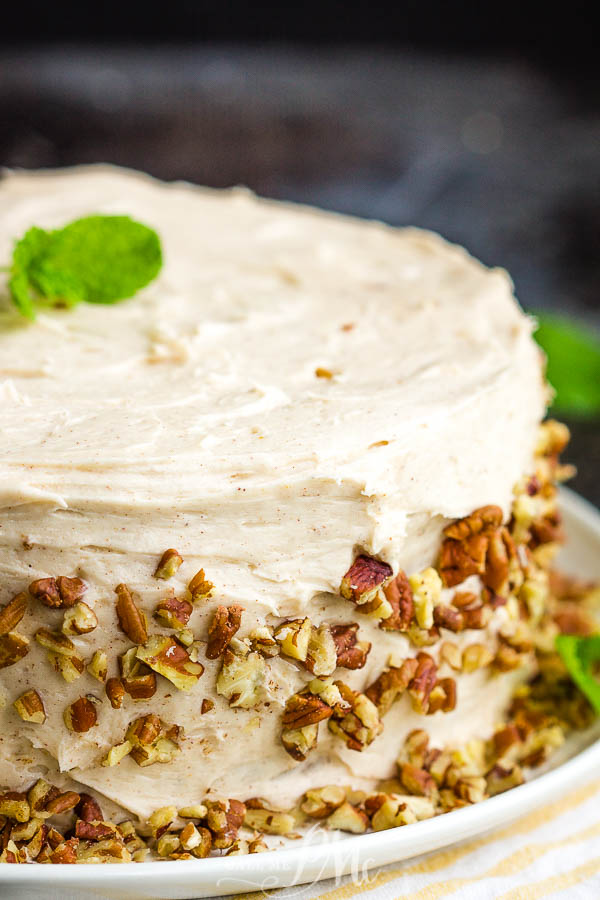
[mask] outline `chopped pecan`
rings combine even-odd
[[[265,625],[261,625],[251,631],[249,637],[252,649],[260,653],[266,657],[273,657],[278,655],[279,651],[279,646],[274,637],[273,629],[269,626]]]
[[[90,730],[97,722],[97,714],[94,701],[88,697],[80,697],[65,709],[63,716],[66,725],[69,730],[78,733],[84,733]]]
[[[445,678],[438,680],[430,694],[429,703],[428,714],[433,714],[440,710],[443,712],[451,712],[456,708],[457,691],[455,679],[449,678]]]
[[[21,636],[14,632],[10,632],[0,637],[0,669],[6,668],[17,663],[26,656],[29,651],[29,640]]]
[[[524,778],[522,770],[519,765],[515,764],[508,769],[500,765],[495,765],[487,774],[486,778],[487,786],[486,793],[490,796],[495,796],[498,794],[524,783]]]
[[[158,763],[162,764],[171,762],[180,751],[178,741],[181,736],[181,730],[178,726],[165,724],[157,715],[149,714],[133,721],[127,730],[125,744],[129,744],[131,757],[139,766],[144,767]]]
[[[485,571],[485,564],[488,545],[488,537],[484,534],[475,534],[460,541],[447,538],[442,545],[439,565],[444,584],[449,587],[459,584],[469,576],[475,574],[482,575]]]
[[[449,538],[461,541],[476,534],[489,529],[497,529],[502,523],[502,511],[500,507],[493,505],[489,505],[477,509],[469,515],[451,524],[444,529],[444,535]]]
[[[386,563],[373,557],[362,554],[356,558],[342,580],[340,588],[341,596],[361,606],[369,603],[375,599],[381,588],[385,587],[392,577],[392,568]]]
[[[401,570],[395,578],[385,585],[384,592],[386,598],[392,609],[391,615],[387,618],[382,620],[379,627],[386,630],[407,631],[414,617],[414,604],[412,590],[406,574]]]
[[[426,714],[429,707],[429,698],[437,679],[437,667],[432,657],[422,651],[417,657],[417,669],[408,689],[414,710],[422,714]]]
[[[120,680],[125,691],[135,700],[150,699],[156,692],[157,686],[155,673],[137,658],[137,648],[131,648],[119,657]]]
[[[224,653],[222,665],[217,680],[216,688],[218,693],[226,698],[232,707],[253,708],[263,701],[267,695],[266,690],[267,669],[265,661],[262,655],[256,652],[250,652],[248,645],[234,638]]]
[[[77,864],[77,851],[79,843],[79,838],[72,838],[58,845],[51,855],[51,860],[53,864]]]
[[[364,694],[354,691],[340,681],[335,682],[345,704],[351,708],[347,711],[334,708],[332,717],[329,722],[329,729],[335,734],[343,738],[350,749],[361,751],[372,742],[383,729],[376,705]]]
[[[406,791],[410,794],[432,798],[437,795],[437,785],[431,774],[424,769],[413,765],[409,763],[399,763],[399,774],[401,782]]]
[[[281,648],[281,652],[285,655],[301,662],[305,662],[308,655],[308,649],[312,632],[312,625],[309,618],[288,620],[275,627],[274,636]]]
[[[88,672],[97,680],[103,683],[106,681],[108,670],[108,658],[106,652],[98,649],[93,655],[91,660],[87,667]]]
[[[152,669],[172,682],[179,690],[188,691],[194,687],[204,671],[204,667],[199,663],[195,663],[191,661],[188,651],[172,638],[159,635],[151,635],[144,646],[138,648],[136,652],[137,658],[148,665]]]
[[[465,629],[480,630],[486,628],[490,621],[492,616],[492,605],[479,604],[462,610],[462,613]]]
[[[300,805],[301,810],[307,815],[313,818],[322,819],[329,816],[346,801],[346,795],[344,789],[336,785],[332,785],[321,788],[309,790],[305,793]]]
[[[43,724],[46,719],[46,715],[44,705],[42,699],[36,690],[30,689],[15,700],[13,704],[21,719],[26,722],[38,724]]]
[[[204,570],[200,569],[187,585],[193,602],[210,598],[214,589],[214,585],[211,581],[206,580]]]
[[[371,648],[371,644],[367,642],[357,642],[358,624],[352,623],[347,625],[335,625],[330,627],[331,634],[335,645],[337,666],[352,669],[359,669],[364,667]]]
[[[237,838],[239,829],[243,824],[246,811],[246,804],[233,799],[226,801],[221,800],[207,801],[207,825],[213,836],[215,849],[226,849],[232,845]]]
[[[472,592],[462,591],[456,591],[452,599],[452,605],[463,611],[468,608],[479,603],[479,600],[476,594]]]
[[[98,841],[113,837],[117,834],[117,826],[100,821],[93,822],[91,821],[85,821],[80,819],[76,822],[75,829],[75,836],[83,840]]]
[[[436,626],[440,628],[444,628],[455,633],[462,631],[465,625],[464,614],[453,606],[440,605],[435,606],[433,610],[433,620]]]
[[[89,794],[81,791],[80,796],[80,800],[76,807],[76,812],[79,818],[85,822],[103,821],[103,814],[101,808],[95,798]]]
[[[478,669],[488,666],[494,658],[494,655],[486,645],[479,643],[474,643],[464,648],[462,656],[462,668],[465,673],[471,673]]]
[[[430,567],[408,578],[413,595],[415,618],[420,629],[429,630],[434,624],[433,611],[441,596],[442,584],[439,574],[434,568]]]
[[[228,607],[222,606],[218,607],[209,628],[206,655],[207,659],[216,659],[224,653],[232,638],[240,628],[242,615],[244,608],[238,605],[233,605]]]
[[[119,678],[115,677],[110,677],[107,682],[105,690],[108,698],[113,709],[117,709],[121,708],[125,694],[125,690],[123,684]]]
[[[307,655],[304,665],[310,672],[319,677],[329,676],[334,672],[339,662],[333,631],[336,626],[331,627],[323,622],[318,628],[312,627],[308,646]]]
[[[75,808],[80,800],[80,796],[78,793],[71,791],[66,791],[52,798],[46,805],[46,811],[50,817],[51,816],[62,814]]]
[[[417,659],[410,658],[405,660],[398,665],[391,665],[366,689],[365,694],[376,706],[380,716],[386,715],[397,697],[405,691],[416,673],[418,665]]]
[[[328,718],[332,715],[333,709],[316,695],[300,693],[293,695],[288,699],[283,716],[283,723],[286,728],[299,729],[309,725],[315,724]]]
[[[18,822],[28,822],[30,818],[30,806],[25,794],[19,792],[10,791],[0,794],[0,816],[5,816],[9,819],[13,819]]]
[[[416,816],[407,803],[400,797],[385,794],[378,796],[378,804],[373,813],[371,819],[371,825],[374,831],[379,831],[404,825],[413,823],[417,821]]]
[[[344,802],[331,813],[327,820],[327,826],[332,829],[339,830],[355,834],[360,834],[364,833],[368,830],[370,823],[367,814],[348,802]]]
[[[67,636],[60,633],[52,632],[44,628],[39,628],[35,635],[36,640],[47,652],[48,657],[55,669],[69,683],[77,679],[83,672],[85,668],[85,663],[74,644]]]
[[[74,606],[84,595],[87,590],[87,585],[82,579],[75,577],[58,576],[39,579],[29,584],[29,592],[34,598],[38,599],[45,605],[51,608],[66,608]]]
[[[264,800],[260,798],[253,798],[246,801],[246,810],[244,818],[244,825],[254,830],[270,834],[283,835],[291,834],[294,830],[296,822],[292,813],[273,808]]]
[[[456,671],[462,671],[462,652],[456,643],[448,642],[444,642],[440,648],[440,663],[444,662]]]
[[[201,704],[201,716],[211,711],[215,705],[213,701],[204,697]]]
[[[125,584],[121,583],[116,587],[115,592],[117,595],[116,610],[120,628],[131,641],[136,644],[145,644],[148,639],[146,620],[144,613],[138,607],[131,592]]]
[[[62,633],[66,635],[78,635],[90,633],[98,626],[98,620],[93,610],[84,601],[77,601],[73,606],[68,608],[63,617]]]
[[[596,627],[593,615],[581,607],[580,603],[574,602],[562,601],[553,615],[553,619],[557,626],[561,634],[581,636],[590,636],[596,632]]]
[[[28,601],[28,595],[23,592],[17,595],[4,606],[0,610],[0,636],[3,636],[14,630],[22,619],[27,609]]]
[[[158,579],[168,580],[176,574],[184,560],[177,550],[171,548],[166,550],[163,554],[154,573],[154,577]]]
[[[175,629],[183,629],[188,623],[192,613],[193,609],[192,603],[184,598],[179,599],[171,595],[160,600],[155,609],[154,616],[166,626]]]

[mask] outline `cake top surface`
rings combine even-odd
[[[142,505],[196,509],[200,498],[226,498],[249,492],[258,499],[276,484],[282,498],[302,492],[310,478],[313,495],[350,485],[380,504],[401,494],[403,509],[387,510],[397,532],[407,511],[462,515],[473,509],[468,483],[485,477],[490,499],[505,495],[506,465],[496,460],[482,476],[492,446],[500,441],[508,416],[517,428],[541,415],[541,389],[530,324],[513,299],[510,280],[503,270],[490,270],[435,235],[257,199],[246,190],[217,191],[163,182],[105,165],[36,173],[8,173],[1,183],[0,259],[9,261],[13,244],[32,225],[54,229],[88,213],[128,214],[156,229],[162,239],[165,264],[159,277],[135,297],[111,307],[83,303],[74,310],[43,311],[32,324],[13,313],[7,297],[0,319],[0,391],[1,405],[0,503],[5,507],[32,501],[79,508],[86,504]],[[523,469],[532,447],[502,448],[516,474]]]

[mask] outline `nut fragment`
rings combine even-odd
[[[411,824],[417,821],[416,815],[402,798],[391,795],[379,795],[382,799],[371,818],[371,825],[374,831],[386,830],[390,828]]]
[[[410,794],[432,798],[437,797],[437,786],[434,779],[429,772],[422,768],[406,763],[399,763],[399,773],[401,782],[406,791]]]
[[[0,636],[0,669],[6,668],[15,664],[25,657],[29,651],[29,640],[21,636],[14,632],[10,632]]]
[[[303,662],[307,659],[309,643],[311,638],[312,628],[309,618],[288,620],[280,624],[274,631],[274,637],[280,645],[283,654],[293,659]]]
[[[426,653],[422,652],[417,655],[417,669],[408,689],[411,697],[413,708],[416,712],[423,714],[427,713],[429,706],[429,698],[437,679],[437,667],[433,659]]]
[[[25,794],[19,792],[9,791],[0,795],[0,816],[5,816],[9,819],[13,819],[20,823],[28,822],[30,817],[30,806]]]
[[[361,642],[357,641],[358,624],[353,623],[346,625],[332,625],[330,630],[335,645],[337,666],[352,669],[361,669],[365,664],[372,645],[368,642]]]
[[[380,591],[392,578],[392,568],[386,563],[373,557],[363,554],[358,556],[342,579],[340,590],[341,596],[361,606],[369,603],[375,599]]]
[[[84,601],[78,601],[75,605],[67,609],[63,618],[62,633],[66,635],[78,635],[90,633],[98,626],[98,620],[93,610]]]
[[[116,610],[120,628],[133,643],[140,644],[146,643],[148,636],[145,616],[136,604],[133,595],[126,585],[122,583],[116,587],[115,592],[117,595]]]
[[[366,832],[370,824],[367,814],[348,802],[344,802],[328,817],[327,822],[328,828],[347,832],[355,834],[361,834]]]
[[[125,694],[125,690],[120,678],[112,677],[108,679],[106,686],[106,693],[111,705],[113,709],[117,709],[121,708]]]
[[[433,620],[436,626],[440,628],[444,628],[455,633],[462,631],[465,626],[465,620],[464,613],[452,606],[437,604],[433,610]]]
[[[192,613],[193,609],[191,602],[184,598],[177,598],[174,596],[170,595],[160,600],[155,609],[154,615],[160,622],[168,627],[175,629],[183,629],[188,623]]]
[[[67,636],[60,633],[50,631],[44,628],[39,628],[35,635],[36,640],[47,652],[48,657],[57,672],[69,683],[77,679],[83,672],[85,668],[85,663],[74,644]]]
[[[412,680],[418,668],[417,659],[409,658],[396,665],[390,665],[365,691],[366,695],[376,706],[380,716],[385,715],[399,696],[405,691]]]
[[[440,663],[445,663],[456,671],[462,671],[462,652],[456,643],[445,641],[441,646],[439,655]]]
[[[63,716],[66,725],[69,730],[78,733],[84,733],[90,730],[97,722],[97,716],[95,704],[89,697],[80,697],[65,709]]]
[[[475,643],[468,646],[463,650],[462,659],[462,667],[464,672],[469,673],[473,672],[478,669],[488,666],[494,658],[493,654],[485,644]]]
[[[312,626],[305,665],[310,672],[319,677],[325,677],[332,674],[338,664],[338,656],[332,627],[323,622],[318,628]]]
[[[200,569],[187,585],[193,602],[210,598],[214,589],[214,584],[206,579],[204,570]]]
[[[291,813],[275,809],[265,801],[259,798],[254,798],[246,801],[246,810],[244,818],[244,826],[269,834],[284,835],[292,833],[295,827],[295,818]]]
[[[125,691],[135,700],[149,699],[157,692],[156,674],[137,658],[137,648],[134,647],[125,652],[119,659],[120,679]]]
[[[244,608],[238,605],[227,606],[219,606],[216,611],[209,628],[206,655],[207,659],[217,659],[226,649],[229,645],[232,638],[240,628],[242,615]]]
[[[43,724],[46,719],[46,715],[43,702],[39,694],[36,690],[30,689],[15,700],[13,704],[21,719],[26,722],[38,724]]]
[[[434,625],[434,608],[441,596],[442,584],[439,574],[434,568],[430,567],[409,577],[409,583],[413,593],[414,611],[418,626],[426,631]]]
[[[189,691],[194,687],[204,671],[202,664],[191,661],[188,651],[172,638],[159,635],[151,635],[143,647],[138,647],[136,652],[137,658],[159,674],[171,681],[179,690]]]
[[[304,795],[300,805],[301,811],[313,818],[321,819],[327,817],[345,802],[346,796],[344,789],[336,785],[332,785],[316,789],[308,790]]]
[[[256,652],[251,652],[248,645],[234,638],[224,653],[221,669],[217,678],[216,688],[218,693],[226,698],[231,707],[254,708],[266,698],[266,689],[267,669],[265,661],[262,655]]]
[[[383,729],[376,706],[366,695],[352,690],[340,680],[335,682],[345,703],[350,706],[350,710],[346,711],[334,708],[332,717],[329,723],[329,729],[335,734],[343,738],[350,749],[361,751],[372,742]]]
[[[177,550],[171,548],[166,550],[163,554],[154,573],[154,577],[158,579],[168,580],[176,574],[184,560]]]
[[[96,799],[89,794],[81,791],[80,796],[80,800],[76,808],[77,814],[82,821],[87,822],[102,821],[104,817],[101,809]]]
[[[283,729],[281,737],[284,748],[296,761],[303,761],[307,755],[317,744],[319,722],[329,718],[336,707],[340,711],[346,711],[351,707],[343,699],[337,686],[328,680],[313,679],[302,691],[291,696],[287,701],[283,716]]]
[[[127,730],[125,743],[131,746],[131,757],[139,766],[144,767],[158,763],[163,764],[171,762],[180,751],[178,741],[181,737],[181,729],[175,725],[169,725],[153,713],[133,720]]]
[[[0,608],[0,636],[6,635],[16,627],[22,619],[27,609],[28,601],[28,595],[23,592],[17,595],[8,602],[4,607]]]
[[[412,591],[409,581],[405,573],[401,570],[396,577],[385,586],[384,591],[385,596],[392,609],[391,615],[380,623],[380,628],[385,630],[406,631],[413,620],[414,614],[414,603]]]
[[[246,810],[245,804],[239,801],[231,799],[226,801],[221,800],[207,801],[207,824],[214,837],[214,848],[219,849],[226,849],[232,845],[237,838],[239,829],[243,823]]]
[[[93,655],[91,660],[87,667],[88,672],[97,680],[103,683],[106,681],[108,670],[108,658],[106,653],[101,650],[97,650]]]
[[[34,597],[50,608],[66,608],[74,606],[83,596],[87,590],[87,585],[82,579],[75,577],[58,576],[39,579],[29,584],[29,592]]]

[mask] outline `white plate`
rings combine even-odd
[[[115,898],[119,900],[200,898],[302,884],[353,872],[361,876],[371,867],[405,860],[483,833],[515,819],[595,774],[600,770],[600,742],[597,727],[587,737],[588,747],[571,748],[571,758],[520,787],[467,808],[401,828],[354,837],[332,835],[320,831],[312,836],[315,843],[305,840],[291,847],[257,855],[189,861],[97,866],[0,865],[0,896],[11,899],[79,900],[83,897]],[[561,560],[565,569],[589,577],[600,576],[600,512],[566,489],[561,501],[570,540]]]

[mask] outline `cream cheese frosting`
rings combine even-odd
[[[122,581],[139,593],[149,616],[166,587],[151,576],[163,550],[175,546],[186,560],[171,583],[177,594],[201,566],[215,585],[214,596],[194,612],[189,627],[203,640],[216,605],[238,603],[245,608],[240,637],[270,618],[309,615],[313,621],[356,622],[355,610],[337,596],[341,579],[359,550],[412,573],[434,562],[444,525],[489,502],[510,510],[513,486],[531,466],[537,429],[545,407],[545,390],[531,322],[518,307],[506,272],[487,268],[436,235],[257,199],[246,190],[214,191],[183,184],[165,184],[126,170],[97,166],[41,173],[9,172],[0,183],[0,261],[9,261],[14,241],[33,225],[52,229],[89,213],[128,214],[158,230],[166,259],[161,275],[138,296],[114,306],[83,304],[73,310],[45,310],[30,324],[12,310],[5,283],[0,318],[0,605],[35,579],[63,573],[83,578],[100,625],[90,634],[73,640],[87,659],[98,648],[114,659],[131,644],[117,628],[113,588]],[[27,786],[38,772],[60,770],[142,816],[166,802],[183,805],[211,789],[232,797],[265,796],[281,801],[319,783],[354,783],[390,774],[403,734],[423,723],[404,698],[386,720],[384,734],[360,754],[326,734],[305,764],[286,755],[279,740],[281,712],[287,698],[307,681],[307,675],[280,657],[269,661],[268,705],[258,710],[231,709],[214,688],[219,663],[202,659],[207,669],[190,695],[178,691],[162,678],[156,696],[113,710],[103,698],[97,726],[81,736],[66,731],[61,713],[81,693],[103,694],[87,674],[70,685],[50,668],[42,647],[34,646],[23,662],[0,671],[0,786]],[[457,678],[460,700],[456,712],[427,719],[428,731],[441,741],[485,734],[492,729],[512,689],[510,677],[499,686],[478,673]],[[113,769],[99,765],[108,748],[122,740],[129,720],[148,711],[185,728],[182,754],[172,764],[141,769],[129,758]],[[374,643],[365,669],[343,674],[348,685],[361,690],[379,674],[391,652],[409,653],[408,640],[361,619],[361,637]],[[10,705],[17,694],[42,684],[48,718],[43,726],[24,724]],[[31,606],[20,631],[57,627],[56,613]],[[216,700],[211,715],[198,714],[202,697]]]

